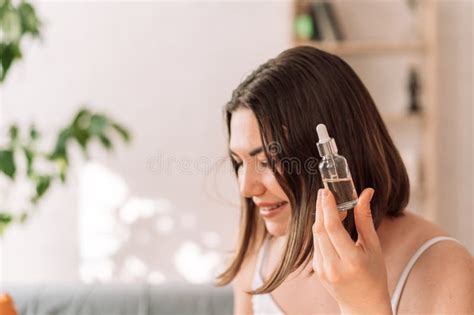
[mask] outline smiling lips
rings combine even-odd
[[[277,214],[279,210],[283,209],[286,204],[289,202],[285,201],[282,201],[284,202],[274,203],[273,204],[267,203],[259,203],[255,204],[259,207],[260,211],[260,214],[264,217],[272,217]]]
[[[258,205],[260,209],[265,210],[267,211],[276,209],[277,208],[286,203],[288,202],[284,201],[283,202],[277,203],[276,204],[262,203],[257,204],[257,207]]]

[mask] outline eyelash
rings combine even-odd
[[[238,170],[242,167],[243,163],[242,162],[238,162],[234,160],[232,160],[234,165],[237,170]],[[261,167],[265,168],[269,167],[269,165],[268,161],[258,161],[258,163],[259,163]]]
[[[243,163],[242,162],[238,162],[234,160],[233,159],[233,163],[236,169],[238,170],[242,167]]]

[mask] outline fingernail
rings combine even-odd
[[[375,190],[373,189],[371,189],[370,196],[369,200],[371,200],[374,194]]]
[[[324,189],[323,195],[325,196],[323,197],[327,197],[329,194],[327,189]]]

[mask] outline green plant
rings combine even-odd
[[[27,35],[29,35],[34,38],[39,36],[41,23],[37,17],[33,6],[26,1],[21,1],[18,5],[14,5],[11,0],[0,0],[0,83],[4,81],[13,63],[22,57],[21,44],[23,38]]]
[[[0,204],[0,237],[4,234],[6,229],[14,222],[25,222],[51,187],[55,182],[66,183],[70,160],[70,147],[75,143],[79,145],[87,159],[90,145],[93,141],[97,141],[107,150],[113,149],[113,135],[117,135],[126,142],[130,141],[129,131],[124,127],[104,114],[92,112],[84,107],[73,117],[72,121],[59,131],[54,146],[49,150],[42,150],[38,148],[41,134],[33,124],[24,131],[16,123],[7,128],[8,135],[6,143],[0,143],[0,176],[4,176],[13,183],[20,177],[26,178],[33,188],[33,194],[29,198],[24,209],[13,210],[4,208],[5,204]],[[22,57],[20,44],[25,35],[29,35],[33,38],[39,37],[41,24],[32,5],[25,1],[21,1],[18,5],[14,5],[11,0],[0,0],[0,84],[4,82],[13,63]],[[22,168],[18,166],[22,158],[26,167]],[[43,168],[38,168],[38,163],[43,165]]]
[[[45,195],[54,182],[66,183],[70,157],[70,147],[75,143],[79,145],[85,158],[89,157],[90,144],[95,140],[108,150],[113,148],[113,140],[114,133],[126,142],[130,141],[129,131],[124,127],[103,114],[93,112],[84,108],[79,111],[68,125],[59,131],[54,147],[48,151],[41,151],[37,146],[41,136],[39,132],[33,125],[27,130],[26,134],[22,133],[17,125],[12,125],[9,129],[9,141],[4,146],[0,146],[0,173],[2,173],[14,183],[20,172],[25,172],[26,177],[34,187],[33,195],[29,197],[29,208],[14,213],[0,208],[0,235],[2,235],[7,227],[15,221],[24,222],[36,207],[38,203]],[[22,158],[26,161],[26,168],[22,170],[17,168],[17,161]],[[47,168],[48,172],[38,170],[37,165],[38,160],[43,164],[42,169]]]

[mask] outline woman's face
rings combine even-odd
[[[254,114],[251,110],[245,108],[241,108],[232,113],[231,122],[231,136],[229,146],[232,157],[239,166],[238,173],[239,186],[241,195],[247,198],[251,198],[257,207],[256,209],[264,221],[267,229],[269,233],[275,236],[280,236],[286,234],[291,214],[290,204],[286,195],[277,181],[268,163],[263,149],[257,120]]]

